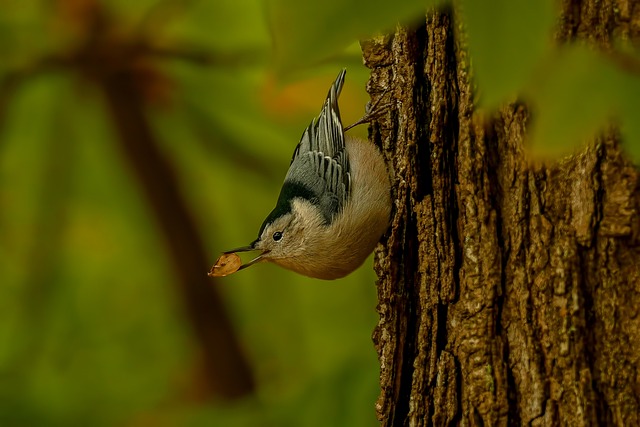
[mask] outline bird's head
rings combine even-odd
[[[323,224],[323,219],[317,208],[307,201],[302,199],[293,199],[291,203],[291,209],[286,212],[280,212],[276,209],[266,218],[259,232],[258,238],[248,246],[237,248],[226,253],[236,252],[259,251],[259,255],[244,265],[240,269],[245,268],[262,261],[269,261],[277,263],[288,264],[288,261],[298,258],[303,258],[309,247],[317,243],[318,235],[322,232]]]

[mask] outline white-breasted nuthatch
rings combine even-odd
[[[242,269],[261,261],[269,261],[304,275],[322,279],[336,279],[351,273],[363,263],[389,225],[391,208],[389,176],[382,156],[377,148],[371,143],[344,135],[338,104],[338,98],[344,82],[346,70],[342,70],[330,89],[319,116],[306,128],[295,150],[276,205],[263,223],[256,240],[248,246],[225,252],[225,254],[256,250],[262,252],[259,256],[238,269]]]

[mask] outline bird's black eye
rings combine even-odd
[[[280,232],[278,231],[274,233],[272,237],[274,241],[278,241],[281,240],[282,236],[282,232]]]

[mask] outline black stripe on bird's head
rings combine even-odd
[[[292,200],[296,198],[300,198],[313,201],[314,195],[312,191],[304,185],[296,182],[290,182],[286,181],[283,185],[275,207],[265,219],[258,233],[258,240],[259,240],[265,228],[272,223],[278,218],[292,211]]]

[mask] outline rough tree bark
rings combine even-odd
[[[468,72],[469,62],[450,11],[428,13],[425,25],[417,30],[399,28],[395,34],[363,43],[364,60],[372,72],[368,91],[378,96],[388,88],[394,101],[387,114],[373,123],[371,138],[382,147],[390,167],[395,204],[392,226],[376,254],[380,321],[373,335],[381,366],[381,393],[375,409],[383,426],[462,425],[640,425],[640,173],[622,155],[614,130],[602,136],[578,154],[546,166],[534,165],[526,159],[524,148],[529,113],[525,105],[507,105],[491,118],[475,113]],[[606,48],[612,36],[637,37],[640,33],[640,5],[622,0],[566,0],[557,39],[586,38]]]

